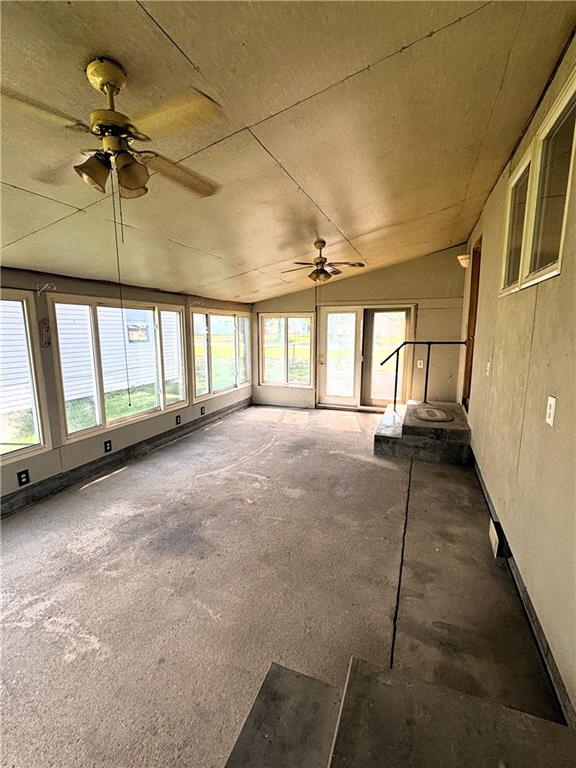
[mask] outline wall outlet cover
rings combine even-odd
[[[111,452],[112,450],[112,442],[111,440],[108,440],[104,441],[104,452],[107,453]]]
[[[201,407],[200,411],[201,415],[205,415],[206,410],[204,406],[201,406]]]
[[[554,426],[556,399],[554,396],[548,396],[547,402],[546,417],[546,422],[550,427]]]
[[[489,360],[486,364],[486,376],[490,376],[490,373],[491,363]]]
[[[25,469],[17,472],[17,478],[19,487],[21,487],[29,484],[30,482],[29,469]]]
[[[176,425],[180,425],[181,423],[181,415],[177,414],[179,415],[176,415]]]
[[[417,368],[419,369],[423,369],[424,365],[424,361],[422,359],[418,359],[417,362]]]

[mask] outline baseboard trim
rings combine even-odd
[[[1,517],[6,518],[38,502],[53,496],[78,484],[101,477],[112,469],[123,465],[134,459],[144,456],[154,450],[177,440],[213,422],[250,406],[251,398],[244,400],[200,417],[195,420],[178,426],[136,443],[113,453],[77,467],[42,480],[30,486],[1,497]]]
[[[518,566],[511,551],[510,557],[506,558],[507,563],[534,637],[545,668],[568,727],[576,729],[576,711],[569,697],[561,675],[532,602]],[[492,519],[501,525],[505,532],[489,493],[478,463],[474,457],[474,468],[477,476]]]

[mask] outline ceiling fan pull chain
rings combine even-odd
[[[128,406],[132,408],[131,398],[128,360],[125,327],[125,319],[121,275],[120,260],[117,225],[115,199],[114,174],[112,173],[110,178],[111,182],[112,196],[113,216],[115,243],[118,283],[120,306],[121,312],[122,334],[126,375]],[[119,195],[119,205],[121,205]],[[119,192],[119,184],[118,189]]]

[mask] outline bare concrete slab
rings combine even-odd
[[[224,768],[322,768],[326,768],[334,736],[340,704],[340,693],[337,688],[276,664],[272,664]]]
[[[330,768],[512,768],[526,768],[531,765],[540,768],[573,768],[576,754],[576,732],[566,727],[471,696],[419,681],[403,679],[394,673],[353,658],[350,668]]]

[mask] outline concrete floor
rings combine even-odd
[[[7,519],[2,525],[4,598],[2,763],[7,766],[163,766],[222,767],[272,661],[342,687],[351,654],[385,666],[390,656],[411,461],[376,457],[371,450],[379,414],[252,408],[222,420],[90,484],[77,487]],[[489,698],[555,720],[559,715],[507,570],[492,559],[487,534],[487,517],[476,479],[470,469],[413,462],[394,665],[411,675]]]

